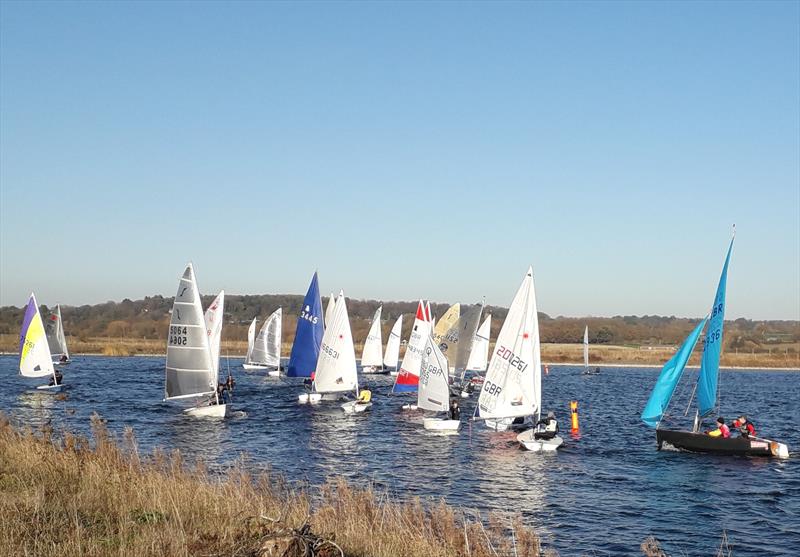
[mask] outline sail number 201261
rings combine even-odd
[[[188,330],[186,326],[170,326],[169,331],[169,337],[168,344],[174,346],[186,346],[188,343]]]

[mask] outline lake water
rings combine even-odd
[[[183,416],[178,405],[163,402],[164,358],[79,357],[66,368],[67,401],[29,390],[43,380],[27,380],[17,375],[17,357],[0,356],[0,409],[21,421],[88,433],[91,412],[98,412],[116,433],[132,426],[143,451],[160,445],[221,466],[247,452],[252,468],[271,466],[293,480],[320,483],[331,474],[345,476],[359,486],[372,482],[402,498],[411,495],[443,497],[451,504],[478,510],[519,511],[549,545],[564,555],[640,555],[639,545],[648,535],[656,535],[670,555],[714,555],[725,529],[736,556],[800,555],[800,374],[775,371],[723,371],[720,379],[723,415],[730,420],[742,412],[752,417],[760,434],[788,443],[792,456],[789,460],[719,457],[656,450],[654,431],[640,422],[639,415],[659,370],[605,367],[598,376],[582,376],[578,367],[553,366],[543,380],[544,408],[555,410],[564,430],[569,430],[569,400],[579,400],[581,438],[562,432],[566,444],[555,456],[519,451],[513,433],[496,433],[466,419],[474,407],[475,397],[462,402],[464,427],[458,436],[443,436],[423,431],[420,418],[405,415],[398,408],[412,396],[389,396],[391,377],[366,376],[375,401],[371,413],[348,417],[335,403],[314,407],[297,405],[298,380],[274,379],[242,371],[241,360],[229,360],[237,382],[232,417],[221,421],[195,419]],[[440,470],[434,477],[418,477],[423,463],[426,471]]]

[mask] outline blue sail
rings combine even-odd
[[[678,351],[664,366],[654,387],[650,397],[642,413],[641,418],[645,424],[651,427],[656,427],[667,407],[677,384],[689,359],[702,330],[708,318],[706,316],[696,327],[686,339]]]
[[[315,272],[298,316],[296,332],[287,370],[287,377],[310,377],[316,366],[323,334],[322,304],[319,290],[317,273]]]
[[[697,390],[699,412],[700,416],[708,416],[714,409],[717,402],[717,390],[720,355],[722,346],[727,274],[733,243],[732,237],[723,268],[711,313],[705,339]]]

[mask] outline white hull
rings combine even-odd
[[[388,371],[383,368],[376,366],[367,366],[362,368],[361,370],[363,374],[384,374]]]
[[[223,418],[226,416],[227,404],[217,404],[215,405],[201,406],[189,408],[184,410],[184,414],[195,417],[208,417]]]
[[[403,410],[411,411],[418,410],[418,406],[415,404],[405,404],[400,408]]]
[[[484,422],[487,428],[496,431],[506,431],[510,429],[514,429],[519,430],[523,428],[528,428],[533,426],[527,416],[524,422],[518,423],[513,423],[519,418],[512,418],[504,418],[486,419]]]
[[[425,430],[446,431],[458,431],[461,424],[460,420],[453,420],[438,418],[423,418],[423,426]]]
[[[62,383],[58,385],[41,385],[36,387],[37,390],[45,391],[51,393],[58,393],[62,391],[64,386]]]
[[[338,401],[345,398],[345,392],[339,393],[321,393],[316,392],[312,393],[303,393],[298,396],[298,402],[301,404],[309,403],[314,404],[320,403],[322,401]]]
[[[554,452],[563,444],[563,440],[561,437],[557,436],[551,439],[534,439],[534,429],[529,429],[517,435],[517,440],[524,449],[534,452]]]
[[[399,371],[397,370],[393,370],[389,372],[389,374],[390,376],[395,377],[398,375]]]
[[[341,406],[345,413],[360,413],[364,412],[372,407],[372,402],[364,403],[360,403],[356,401],[351,401],[341,405]]]
[[[267,369],[271,366],[257,364],[253,364],[243,363],[242,366],[245,370],[256,370]]]
[[[279,377],[280,375],[280,370],[274,369],[267,372],[267,376],[272,377]]]
[[[67,365],[71,363],[71,360],[68,360],[64,362],[60,361],[53,361],[53,365],[56,366],[60,366]]]

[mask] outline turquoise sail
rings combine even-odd
[[[729,247],[720,279],[705,338],[697,391],[699,412],[700,416],[706,416],[712,413],[717,403],[717,391],[720,355],[722,346],[727,274],[733,243],[732,237]]]
[[[654,387],[650,397],[642,413],[641,418],[645,424],[655,428],[666,410],[673,393],[708,318],[706,316],[696,327],[686,339],[678,351],[664,366]]]

